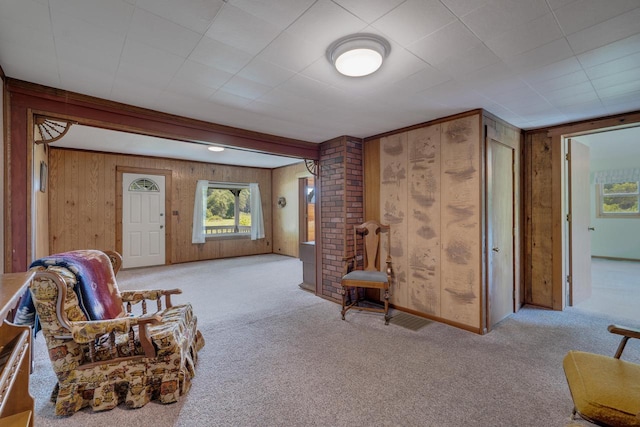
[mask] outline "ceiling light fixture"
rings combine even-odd
[[[214,152],[220,152],[224,151],[224,149],[223,147],[215,146],[208,146],[208,150]]]
[[[330,45],[327,50],[327,57],[329,60],[341,74],[352,77],[359,77],[371,74],[378,70],[381,66],[384,60],[390,53],[391,47],[388,41],[378,35],[367,33],[358,33],[343,37],[337,40]]]

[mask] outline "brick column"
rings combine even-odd
[[[362,142],[359,138],[347,137],[340,137],[321,144],[320,163],[321,199],[322,269],[322,295],[332,299],[340,300],[341,296],[338,292],[343,271],[343,257],[351,254],[353,243],[353,225],[363,223],[363,181]]]

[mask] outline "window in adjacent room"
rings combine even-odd
[[[596,184],[597,208],[597,216],[601,218],[617,218],[640,217],[639,204],[640,196],[639,187],[639,181],[627,181],[625,182]]]

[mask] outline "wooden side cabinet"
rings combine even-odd
[[[31,361],[31,328],[27,326],[16,326],[6,321],[9,311],[14,308],[23,292],[29,285],[34,275],[32,272],[1,274],[0,279],[0,328],[0,425],[4,427],[33,427],[34,400],[29,391],[29,380]]]

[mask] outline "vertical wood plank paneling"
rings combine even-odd
[[[50,154],[51,195],[50,199],[51,247],[52,253],[76,249],[92,248],[116,250],[116,225],[117,166],[172,171],[171,188],[172,199],[171,204],[171,229],[168,242],[173,263],[271,252],[272,231],[271,226],[271,171],[267,169],[239,167],[156,158],[140,157],[52,148]],[[267,238],[261,240],[235,239],[209,241],[201,245],[192,245],[191,232],[195,186],[198,179],[239,182],[258,182],[261,192]]]
[[[391,223],[393,264],[396,275],[393,290],[392,303],[399,308],[479,332],[483,285],[482,270],[481,202],[483,153],[480,132],[480,115],[476,113],[382,137],[379,150],[380,198],[379,208],[382,222]]]
[[[552,308],[553,304],[552,274],[553,270],[553,221],[552,188],[553,183],[552,176],[552,152],[551,139],[545,133],[531,134],[531,202],[530,206],[531,214],[531,298],[528,303],[545,307]]]
[[[299,179],[311,176],[303,162],[292,165],[275,169],[272,172],[272,185],[273,197],[270,204],[273,212],[273,249],[274,253],[295,257],[299,257],[299,231],[300,227],[299,220],[300,201],[299,196]],[[277,203],[279,197],[285,197],[286,201],[286,206],[280,208]]]
[[[441,129],[440,124],[408,131],[408,184],[409,188],[408,225],[408,278],[409,298],[407,308],[437,317],[441,316],[441,294],[440,290],[441,270],[441,155]]]
[[[441,156],[442,176],[441,226],[442,234],[441,257],[442,261],[441,298],[441,316],[452,322],[479,328],[481,296],[483,281],[481,275],[482,246],[480,241],[481,197],[480,191],[481,149],[479,130],[479,115],[454,120],[442,124],[442,152]]]
[[[391,253],[393,265],[394,277],[390,302],[395,305],[402,307],[409,307],[407,238],[408,234],[408,222],[407,218],[408,202],[407,173],[408,155],[407,132],[383,137],[380,142],[380,173],[381,177],[380,190],[380,203],[381,221],[391,226]],[[387,255],[383,251],[383,256]]]
[[[364,221],[373,220],[381,221],[380,218],[380,139],[369,141],[363,145],[364,195]]]

